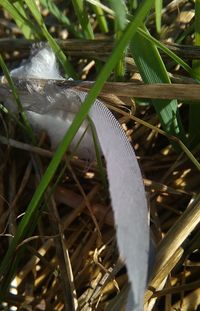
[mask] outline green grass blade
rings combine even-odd
[[[199,125],[200,115],[200,102],[196,103],[191,103],[190,105],[189,118],[189,138],[191,146],[194,147],[199,143],[200,139],[200,129]],[[195,5],[195,21],[194,25],[195,29],[195,44],[196,46],[200,46],[200,0],[196,0]],[[194,60],[192,66],[193,64],[193,71],[195,75],[200,76],[200,60]]]
[[[170,83],[169,77],[163,62],[157,49],[156,46],[145,39],[138,32],[132,41],[131,40],[130,48],[140,73],[144,82],[149,84],[152,83]],[[185,141],[185,135],[179,114],[177,100],[154,100],[152,102],[161,122],[163,129],[169,133],[180,138],[181,140]]]
[[[115,16],[115,15],[114,11],[104,4],[103,4],[97,0],[87,0],[85,1],[96,6],[98,5],[98,7],[102,9],[102,10],[108,14],[113,15],[111,16]]]
[[[127,23],[127,11],[128,11],[124,1],[122,0],[119,1],[109,0],[110,5],[115,15],[115,39],[118,40],[123,33],[123,30]],[[125,72],[125,58],[126,52],[125,50],[121,58],[118,62],[115,68],[115,81],[123,81]]]
[[[122,81],[124,80],[125,70],[125,61],[126,51],[124,51],[122,56],[118,61],[117,65],[115,67],[115,81]],[[116,33],[116,39],[119,39],[122,34],[123,36],[123,31],[122,31],[118,29],[117,30],[118,26],[118,23],[116,23],[116,28],[115,35]]]
[[[119,58],[122,54],[127,45],[136,32],[138,27],[143,21],[147,15],[152,6],[153,1],[149,0],[150,1],[143,1],[136,13],[134,19],[126,28],[123,35],[117,43],[112,55],[110,57],[100,73],[93,87],[90,91],[85,101],[81,107],[79,113],[75,116],[74,120],[55,153],[55,154],[43,176],[40,183],[35,192],[27,208],[26,212],[21,221],[17,229],[17,233],[12,240],[6,253],[0,264],[0,274],[1,284],[3,284],[3,279],[6,278],[10,268],[18,245],[26,236],[27,232],[27,228],[31,227],[32,219],[38,213],[39,207],[45,191],[53,177],[68,147],[79,128],[82,123],[87,116],[89,110],[102,88],[104,83],[111,73]]]
[[[96,4],[94,5],[93,3],[92,6],[93,10],[96,15],[97,20],[99,25],[99,27],[102,33],[108,33],[109,30],[108,27],[105,15],[104,16],[104,12],[100,5],[100,0],[96,0]]]
[[[77,38],[82,38],[84,37],[80,31],[74,27],[70,21],[67,16],[64,15],[62,11],[60,11],[58,7],[56,5],[52,0],[40,0],[40,2],[44,7],[48,9],[51,14],[56,17],[58,21],[62,24],[66,26],[67,30],[71,33]]]
[[[79,21],[82,28],[83,34],[84,32],[84,37],[88,39],[93,39],[94,37],[94,35],[92,27],[89,20],[87,12],[85,8],[85,5],[83,0],[72,0],[72,1],[76,15],[77,15]]]
[[[35,0],[24,0],[24,1],[30,10],[32,14],[40,27],[41,26],[44,24],[43,19],[35,2]]]
[[[155,13],[156,25],[156,29],[157,33],[160,33],[161,31],[161,15],[162,17],[161,13],[162,11],[163,1],[161,0],[155,0]]]

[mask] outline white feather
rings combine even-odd
[[[21,78],[25,78],[29,77],[30,78],[51,79],[63,79],[61,75],[59,73],[58,67],[55,55],[50,48],[50,47],[46,46],[36,51],[35,55],[31,57],[31,59],[25,64],[11,71],[12,76],[20,79]]]
[[[132,292],[129,296],[127,310],[134,310],[141,311],[143,308],[143,298],[146,286],[148,269],[149,247],[149,229],[147,205],[142,177],[134,151],[120,125],[112,114],[101,101],[96,100],[91,109],[89,114],[96,128],[97,135],[107,164],[107,171],[109,183],[109,187],[116,225],[119,250],[127,265],[128,273],[132,288]],[[42,94],[37,94],[37,89],[34,85],[30,87],[32,94],[30,94],[28,99],[25,95],[21,100],[27,111],[30,122],[37,130],[46,130],[54,146],[58,144],[69,127],[75,114],[87,95],[86,93],[71,90],[61,91],[53,85],[49,84]],[[21,78],[32,77],[52,79],[60,79],[55,57],[51,49],[46,47],[38,52],[27,64],[18,68],[11,72],[13,76]],[[94,150],[91,133],[88,130],[81,144],[78,155],[83,158],[87,157],[94,158]],[[70,148],[73,149],[79,139],[87,127],[87,121],[85,121],[79,130]]]

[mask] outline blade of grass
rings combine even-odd
[[[44,24],[43,19],[36,4],[35,0],[32,1],[28,0],[24,0],[24,1],[31,12],[33,16],[37,22],[39,26],[45,25]]]
[[[59,46],[55,40],[48,31],[44,23],[41,15],[39,11],[35,2],[36,1],[28,0],[24,0],[27,6],[28,7],[39,26],[43,35],[47,40],[49,44],[53,50],[64,69],[66,74],[71,77],[75,79],[77,76],[71,64]]]
[[[152,0],[147,1],[143,1],[136,13],[133,21],[128,25],[124,31],[124,35],[120,37],[120,39],[116,46],[112,54],[100,73],[93,87],[90,91],[85,101],[81,107],[79,113],[75,116],[74,120],[55,153],[55,154],[43,176],[39,185],[36,190],[18,227],[16,234],[12,240],[7,251],[0,264],[0,279],[1,281],[0,292],[9,272],[15,254],[15,260],[19,260],[19,254],[15,252],[18,245],[25,237],[30,229],[33,230],[36,225],[36,221],[32,224],[32,219],[38,212],[44,193],[52,179],[68,147],[83,121],[86,117],[91,106],[102,88],[104,83],[110,74],[127,45],[136,32],[138,27],[146,17],[153,4]],[[0,299],[4,299],[2,294]]]
[[[72,1],[76,15],[77,15],[79,22],[82,28],[83,34],[84,32],[84,37],[88,39],[93,39],[94,37],[94,35],[92,27],[89,20],[87,12],[85,8],[85,5],[83,0],[72,0]]]
[[[124,2],[125,1],[120,0],[120,1],[109,0],[110,5],[113,10],[115,14],[115,39],[118,40],[123,33],[123,30],[127,23],[126,12],[127,14],[127,8]],[[125,72],[125,58],[126,52],[125,50],[121,58],[118,62],[115,68],[115,81],[123,81],[124,76]]]
[[[94,12],[96,15],[97,20],[99,25],[99,27],[102,33],[108,33],[109,30],[108,27],[105,15],[104,16],[104,12],[100,5],[100,0],[96,0],[96,5],[92,4],[92,8]]]
[[[200,104],[199,102],[196,106],[192,103],[190,104],[189,119],[189,139],[192,147],[194,147],[199,143],[200,139],[200,129],[199,125],[200,113]],[[200,0],[196,0],[195,3],[195,20],[194,24],[195,30],[195,45],[199,46],[200,44]],[[200,75],[200,60],[194,60],[192,65],[194,74],[196,75]]]
[[[124,51],[122,56],[118,61],[117,65],[115,67],[115,81],[118,81],[119,82],[124,80],[125,68],[125,61],[126,51]],[[116,30],[115,33],[116,39],[119,39],[122,34],[123,36],[123,31],[122,31],[118,29],[118,23],[115,23]]]
[[[83,0],[72,0],[75,12],[77,16],[83,32],[83,37],[87,39],[94,39],[94,35],[92,27],[90,23],[89,18],[87,13],[85,4]],[[97,59],[95,62],[95,65],[98,71],[99,72],[102,66],[100,62]]]
[[[85,4],[83,0],[72,0],[75,12],[77,16],[83,32],[83,37],[87,39],[94,39],[94,35],[92,27],[90,23],[89,18],[87,13]],[[95,66],[98,72],[99,72],[102,66],[100,62],[101,61],[96,60],[95,62]],[[102,11],[101,8],[100,10]]]
[[[161,32],[161,16],[163,4],[163,1],[161,0],[155,0],[155,12],[156,26],[156,30],[158,34]]]
[[[137,33],[130,45],[130,49],[138,68],[144,82],[148,84],[155,83],[171,83],[167,72],[161,57],[155,45],[151,43],[142,37],[140,33]],[[161,123],[164,130],[169,133],[180,138],[181,140],[185,141],[185,135],[179,114],[177,100],[154,100],[152,102],[157,113],[159,117]],[[146,28],[142,29],[147,32]]]
[[[115,16],[115,15],[114,11],[109,8],[108,7],[97,0],[87,0],[85,1],[89,3],[97,6],[98,4],[98,7],[102,9],[102,10],[108,14],[113,15],[111,16]]]

